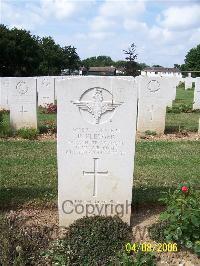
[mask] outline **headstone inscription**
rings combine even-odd
[[[59,210],[59,215],[60,225],[67,226],[77,219],[89,215],[118,215],[126,222],[130,222],[133,175],[134,166],[133,161],[135,150],[136,116],[137,116],[137,90],[134,80],[130,81],[119,77],[81,77],[73,79],[58,80],[57,101],[58,106],[57,123],[57,140],[58,174]]]
[[[10,85],[10,121],[11,125],[14,130],[17,130],[21,128],[37,128],[37,111],[36,90],[36,79],[32,78],[12,78],[12,81]]]
[[[170,86],[172,86],[170,78],[158,77],[140,77],[135,80],[137,80],[139,94],[138,105],[138,111],[137,130],[138,132],[153,131],[160,134],[164,133],[165,125],[166,108],[169,103],[171,97],[168,90]]]
[[[195,80],[195,85],[194,96],[194,100],[193,109],[200,109],[200,77],[197,77]]]
[[[55,102],[55,81],[54,77],[47,77],[43,76],[45,77],[37,77],[37,84],[38,102],[38,106],[42,106],[43,107],[47,106],[47,105],[52,103],[53,105]]]

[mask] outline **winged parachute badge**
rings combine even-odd
[[[110,101],[104,101],[103,97],[103,93],[101,88],[94,88],[94,94],[92,97],[93,100],[89,101],[72,101],[73,104],[77,106],[80,110],[86,111],[92,114],[92,115],[95,120],[95,124],[99,124],[102,114],[107,113],[105,112],[113,111],[123,103],[124,102],[114,102],[113,99]]]

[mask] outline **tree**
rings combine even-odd
[[[9,33],[10,33],[8,29],[4,25],[0,25],[0,75],[3,76],[9,76],[10,71],[9,68],[10,64],[9,63],[9,37],[10,39]]]
[[[63,60],[62,64],[62,68],[65,69],[75,70],[78,69],[81,63],[80,62],[80,58],[77,53],[75,48],[71,46],[66,46],[62,48],[62,56]]]
[[[140,70],[144,70],[145,68],[150,67],[145,63],[138,63],[138,66]]]
[[[125,68],[127,62],[124,60],[119,60],[115,62],[114,63],[113,65],[117,68]]]
[[[192,71],[200,71],[200,44],[190,50],[187,54],[185,58],[185,64],[181,66],[181,70]],[[193,73],[193,77],[200,76],[200,73]]]
[[[174,68],[179,69],[182,67],[178,64],[174,64]]]
[[[8,76],[31,76],[37,74],[37,72],[40,60],[40,51],[38,41],[38,37],[31,35],[29,31],[21,30],[14,28],[10,30],[6,27],[4,25],[0,25],[0,65],[0,71],[1,75]]]
[[[163,67],[161,65],[155,64],[156,65],[152,65],[152,67]]]
[[[76,48],[70,46],[66,46],[62,48],[59,44],[56,44],[52,37],[47,37],[41,38],[32,34],[28,31],[15,28],[9,29],[4,25],[0,23],[0,76],[22,76],[45,75],[58,75],[61,73],[61,69],[66,68],[73,70],[77,68],[80,64],[80,59],[76,51]]]
[[[81,61],[83,67],[84,66],[88,68],[91,67],[101,67],[110,66],[114,65],[115,62],[111,59],[111,57],[103,55],[100,56],[87,58]]]
[[[62,58],[62,47],[61,49],[60,45],[56,44],[52,37],[45,37],[40,40],[40,48],[42,59],[40,63],[39,70],[39,72],[43,75],[57,75],[61,73],[62,65],[63,65]]]
[[[128,75],[135,76],[139,75],[139,73],[138,68],[139,70],[138,64],[135,60],[137,59],[136,48],[135,44],[133,42],[130,47],[129,46],[128,50],[123,50],[124,54],[125,52],[126,58],[125,56],[126,61],[126,65],[125,67],[127,76]]]

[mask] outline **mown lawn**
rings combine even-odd
[[[0,207],[10,208],[27,203],[35,203],[41,205],[57,201],[57,176],[56,153],[56,142],[44,141],[46,142],[32,141],[0,141]],[[171,187],[175,187],[181,180],[189,180],[200,185],[200,141],[185,141],[173,142],[161,141],[151,142],[143,141],[136,144],[135,170],[134,177],[133,200],[133,204],[156,203],[162,192]]]
[[[200,114],[199,112],[194,112],[196,113],[178,113],[180,114],[172,113],[167,113],[166,116],[165,131],[166,133],[170,133],[177,132],[183,130],[194,132],[197,132],[198,130]]]
[[[192,108],[194,96],[194,88],[186,90],[185,91],[184,85],[180,85],[177,89],[176,94],[176,98],[173,103],[173,106],[178,106],[182,104],[188,105]]]
[[[171,133],[176,132],[182,130],[197,132],[199,124],[200,112],[185,113],[181,112],[183,113],[168,113],[166,114],[166,118],[165,129],[166,133]],[[182,85],[177,88],[176,98],[173,102],[173,107],[177,107],[183,105],[187,106],[192,109],[193,103],[194,93],[194,89],[185,90],[183,85]]]

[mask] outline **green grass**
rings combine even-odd
[[[41,125],[46,123],[47,122],[51,121],[51,122],[55,121],[56,124],[56,116],[58,115],[54,114],[48,114],[40,113],[38,110],[38,124]],[[3,118],[6,123],[9,123],[9,114],[4,114]]]
[[[168,133],[178,132],[180,128],[180,130],[184,130],[193,132],[197,132],[198,131],[198,127],[200,115],[200,113],[195,112],[197,113],[182,113],[178,114],[172,113],[167,113],[166,115],[165,132]]]
[[[178,106],[182,104],[188,105],[192,108],[194,96],[194,88],[192,89],[185,90],[183,85],[180,85],[177,89],[176,94],[176,98],[173,103],[173,106]]]
[[[54,142],[19,141],[0,141],[0,181],[0,207],[13,206],[33,201],[42,202],[46,202],[56,198],[57,193],[56,156],[56,143]]]
[[[200,141],[163,141],[147,142],[143,141],[136,144],[136,153],[134,179],[133,201],[138,203],[152,203],[157,201],[163,191],[168,191],[169,188],[175,187],[182,181],[190,181],[200,185],[199,172],[200,174]]]
[[[56,119],[57,115],[55,114],[47,114],[39,113],[38,111],[38,124],[40,125],[44,124],[48,122],[53,122],[54,120],[56,124]]]
[[[11,208],[15,206],[33,202],[39,204],[54,203],[57,199],[57,176],[56,153],[56,142],[52,141],[41,142],[37,141],[0,141],[0,207]],[[170,187],[176,186],[181,180],[189,180],[198,183],[200,170],[200,141],[187,141],[171,142],[163,141],[149,142],[143,141],[136,144],[135,170],[134,179],[133,200],[134,204],[138,203],[155,203],[161,195],[161,192],[166,190]]]
[[[171,133],[179,131],[179,129],[188,131],[197,132],[198,130],[198,125],[200,116],[200,112],[196,112],[192,113],[181,113],[177,114],[173,113],[168,113],[166,114],[166,118],[165,129],[166,133]],[[192,108],[193,102],[194,93],[194,89],[185,90],[183,85],[182,87],[182,85],[177,88],[176,98],[173,102],[173,107],[177,107],[181,105],[187,105],[191,108]]]

